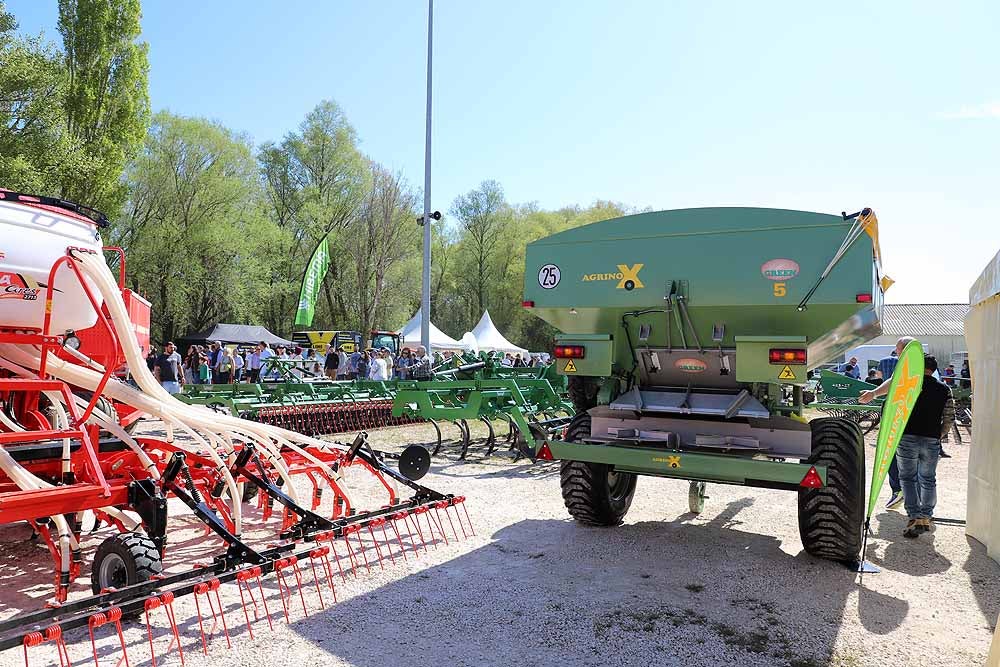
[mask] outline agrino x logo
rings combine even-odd
[[[584,282],[593,281],[603,281],[618,280],[616,288],[630,291],[637,288],[643,288],[644,286],[638,275],[644,264],[638,263],[630,266],[623,264],[617,265],[618,272],[608,273],[597,273],[585,274],[582,279]]]

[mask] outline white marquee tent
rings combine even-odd
[[[497,351],[505,353],[520,354],[525,357],[528,353],[527,350],[511,343],[501,334],[494,324],[488,312],[485,310],[479,322],[471,333],[475,339],[480,350],[485,351]]]
[[[430,334],[431,350],[465,350],[470,349],[466,343],[457,341],[441,331],[431,321],[430,326]],[[405,346],[415,350],[417,346],[421,344],[421,312],[419,308],[416,313],[404,326],[399,332],[403,338]]]

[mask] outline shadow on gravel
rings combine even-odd
[[[340,659],[358,667],[449,665],[741,665],[819,666],[830,663],[848,596],[856,589],[854,574],[842,566],[783,551],[777,538],[737,530],[739,512],[754,501],[746,498],[736,501],[710,522],[643,522],[614,529],[588,528],[567,520],[525,520],[493,534],[493,542],[473,552],[340,604],[324,613],[292,624],[297,632]],[[861,603],[866,617],[877,619],[880,632],[899,626],[906,614],[906,603],[883,595],[866,593]]]
[[[969,574],[969,583],[985,620],[985,625],[991,629],[995,630],[1000,609],[1000,565],[986,554],[986,546],[973,538],[965,536],[970,548],[969,556],[962,568]]]

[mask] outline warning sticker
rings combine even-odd
[[[573,360],[569,359],[566,364],[564,368],[564,372],[569,373],[574,373],[578,371]]]
[[[789,365],[785,365],[779,374],[777,378],[784,380],[794,380],[797,379]]]

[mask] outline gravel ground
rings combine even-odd
[[[235,584],[222,589],[233,646],[229,651],[222,636],[213,638],[208,657],[202,656],[192,598],[176,602],[187,665],[350,665],[356,667],[512,665],[666,665],[743,666],[982,665],[1000,608],[1000,566],[959,526],[943,524],[915,541],[902,538],[903,514],[878,512],[866,556],[884,571],[860,580],[842,567],[804,555],[798,537],[793,493],[710,484],[704,514],[686,514],[687,483],[642,477],[625,525],[616,529],[586,528],[569,520],[560,497],[557,465],[516,462],[500,457],[479,461],[482,446],[474,444],[468,463],[448,455],[437,458],[424,483],[432,489],[466,495],[477,536],[434,546],[417,557],[336,581],[338,603],[321,612],[309,569],[303,573],[307,618],[297,596],[286,624],[273,579],[265,584],[274,630],[263,619],[253,624],[254,640],[249,639]],[[50,561],[43,547],[30,542],[25,525],[0,528],[0,582],[0,617],[38,606],[51,587]],[[964,520],[968,447],[953,444],[939,467],[938,516]],[[170,570],[206,561],[216,544],[174,506]],[[429,439],[429,427],[417,426],[372,433],[373,445],[386,448]],[[144,624],[126,627],[130,665],[150,662]],[[159,665],[179,665],[176,651],[163,656],[169,640],[165,623],[153,627]],[[91,660],[88,634],[68,633],[72,661]],[[55,663],[55,652],[49,646],[33,649],[32,664]],[[103,665],[121,654],[109,639],[99,642]],[[0,654],[0,666],[24,664],[21,650]],[[87,541],[92,550],[106,533]]]

